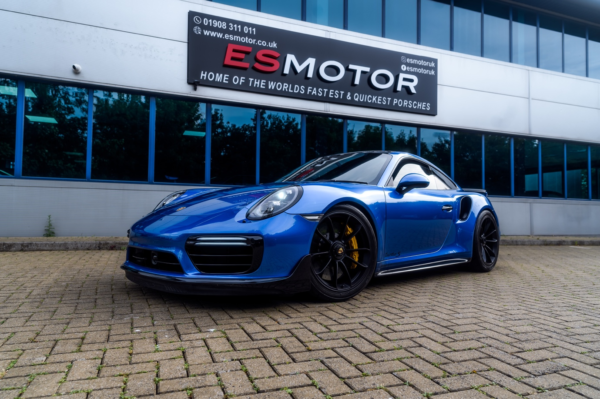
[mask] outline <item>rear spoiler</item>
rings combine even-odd
[[[481,194],[487,197],[488,195],[487,191],[483,189],[475,189],[463,188],[462,190],[466,192],[472,192]]]

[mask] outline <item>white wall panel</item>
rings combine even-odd
[[[563,203],[538,203],[532,204],[532,215],[533,235],[540,235],[549,234],[554,235],[600,235],[600,204],[596,203],[578,203],[570,204],[567,200]]]
[[[495,198],[490,198],[499,219],[500,229],[502,235],[531,235],[530,204],[525,202],[512,201],[507,201],[503,199]]]
[[[560,139],[594,142],[600,142],[600,109],[588,108],[550,102],[536,100],[532,100],[531,104],[532,134],[537,136]]]
[[[585,78],[580,78],[571,75],[540,70],[531,69],[531,95],[532,99],[566,104],[584,107],[600,109],[600,84],[596,81]]]

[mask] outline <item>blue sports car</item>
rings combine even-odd
[[[155,209],[131,227],[126,261],[122,266],[128,279],[142,286],[172,293],[204,295],[261,294],[273,293],[288,294],[310,291],[319,298],[330,301],[347,300],[362,291],[372,278],[465,263],[474,271],[490,272],[498,260],[500,232],[497,216],[484,190],[461,189],[437,167],[424,159],[407,153],[384,151],[365,151],[326,156],[310,161],[274,183],[247,187],[222,189],[192,189],[171,194],[157,205]]]

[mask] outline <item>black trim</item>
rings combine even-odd
[[[310,291],[311,287],[310,273],[311,261],[311,255],[306,255],[300,260],[290,276],[285,278],[252,280],[248,279],[232,281],[209,281],[186,277],[173,277],[154,274],[140,271],[124,264],[120,268],[125,270],[127,279],[143,287],[173,294],[190,295],[214,295],[218,296],[249,295],[288,295]]]
[[[476,189],[466,188],[462,188],[462,191],[466,192],[470,192],[477,193],[484,195],[487,197],[488,195],[487,191],[484,189]]]

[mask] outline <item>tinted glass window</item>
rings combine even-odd
[[[390,155],[378,153],[345,153],[319,158],[304,165],[280,180],[283,181],[330,181],[353,182],[368,184],[377,184],[382,174],[392,158]]]
[[[206,108],[204,103],[157,98],[156,123],[155,138],[156,142],[155,161],[155,181],[159,182],[182,183],[205,183],[205,153],[206,131]]]
[[[510,29],[509,25],[510,21],[510,10],[507,5],[486,1],[484,5],[484,56],[496,60],[509,62],[510,58]]]
[[[343,152],[343,120],[318,116],[312,116],[308,115],[306,119],[306,159],[309,160],[324,156]]]
[[[568,198],[589,199],[588,180],[588,153],[587,146],[567,144],[567,194]]]
[[[564,57],[565,65],[565,72],[568,73],[581,76],[586,76],[586,30],[584,26],[571,23],[565,23],[564,49],[565,53]]]
[[[280,178],[282,174],[290,172],[301,165],[301,115],[297,114],[291,114],[269,111],[261,111],[260,150],[260,183],[272,182]]]
[[[306,0],[306,21],[337,28],[343,28],[343,23],[344,13],[343,6],[344,0]]]
[[[592,198],[595,199],[600,199],[600,146],[591,146],[591,170]]]
[[[542,197],[564,197],[564,143],[553,141],[542,141]]]
[[[396,151],[407,152],[413,154],[417,154],[417,129],[413,127],[385,124],[385,149],[391,151]]]
[[[421,129],[421,156],[428,160],[449,175],[451,171],[450,164],[451,159],[450,150],[451,145],[450,132],[441,130],[429,129]]]
[[[214,2],[229,5],[252,10],[257,10],[257,0],[211,0]]]
[[[589,61],[589,77],[597,79],[600,79],[600,29],[589,29],[588,53]]]
[[[393,183],[389,186],[397,187],[400,182],[404,176],[415,173],[421,175],[425,177],[431,181],[434,176],[433,175],[428,166],[426,171],[422,165],[415,163],[406,163],[400,167],[400,169],[395,172],[393,176]],[[432,185],[432,183],[426,188],[433,189],[437,188],[436,187],[435,181]]]
[[[386,0],[385,5],[385,37],[397,40],[413,43],[417,43],[417,0]]]
[[[211,149],[212,153],[211,166],[211,183],[229,185],[244,185],[256,183],[256,111],[252,109],[227,106],[215,105],[212,112],[212,118]]]
[[[421,0],[421,44],[427,46],[448,50],[450,49],[450,0]]]
[[[86,161],[88,110],[88,93],[87,89],[53,85],[27,83],[26,88],[30,94],[26,97],[25,108],[23,169],[23,176],[74,178],[84,179],[86,175]]]
[[[455,154],[454,159],[454,179],[457,184],[464,188],[482,188],[482,134],[476,134],[455,132],[454,137]]]
[[[554,18],[541,15],[540,17],[539,42],[540,52],[540,68],[546,69],[559,72],[562,72],[562,21]]]
[[[485,135],[485,189],[491,195],[511,196],[510,165],[510,138],[505,136],[493,135]]]
[[[261,0],[261,11],[267,13],[289,18],[301,20],[302,16],[302,4],[301,0],[287,0],[283,1],[279,0]]]
[[[463,53],[473,55],[481,55],[481,0],[454,0],[454,50]]]
[[[537,67],[537,18],[535,14],[516,9],[513,10],[512,52],[513,50],[512,61],[515,63],[532,67]]]
[[[382,36],[382,4],[381,0],[348,0],[348,29],[352,31],[378,36]]]
[[[539,144],[537,140],[514,138],[514,166],[515,188],[515,196],[539,197],[539,173],[538,168],[539,152],[538,148]]]
[[[149,115],[149,99],[145,96],[103,91],[94,91],[94,113],[92,163],[92,178],[106,180],[141,181],[148,181]]]
[[[382,136],[381,125],[364,122],[354,121],[348,120],[347,132],[348,134],[347,147],[349,152],[355,151],[376,150],[382,150]]]
[[[15,150],[16,130],[16,113],[17,91],[17,82],[9,79],[0,79],[0,177],[10,176],[14,175]],[[32,95],[32,92],[26,92],[26,95]]]

